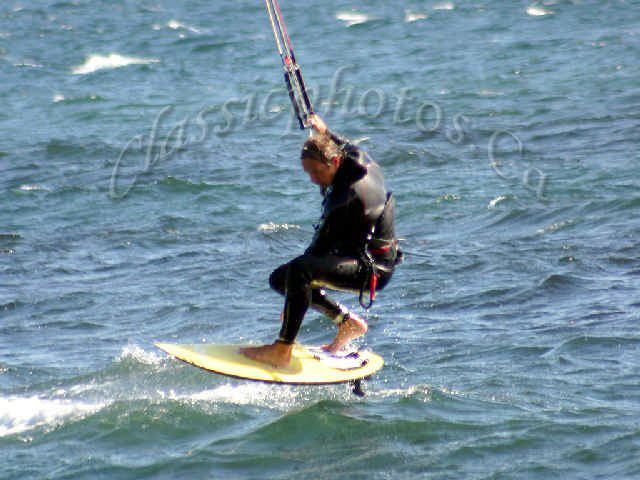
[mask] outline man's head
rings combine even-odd
[[[309,175],[311,182],[318,185],[323,189],[327,188],[331,185],[342,160],[342,154],[340,149],[336,143],[327,135],[318,134],[311,137],[304,144],[301,154],[301,161],[304,171]]]

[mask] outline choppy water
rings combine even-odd
[[[319,212],[319,196],[298,166],[297,155],[304,135],[293,127],[265,9],[260,1],[12,1],[0,5],[0,347],[0,479],[123,478],[431,478],[435,479],[528,478],[624,479],[640,477],[640,4],[636,1],[498,1],[408,2],[282,1],[285,17],[316,106],[332,127],[360,141],[382,165],[398,200],[398,227],[408,258],[369,316],[371,328],[364,344],[385,356],[386,367],[366,385],[368,396],[358,400],[345,386],[288,388],[240,382],[205,373],[167,358],[153,347],[153,341],[209,342],[268,341],[274,337],[281,300],[267,288],[268,272],[306,247]],[[325,342],[332,334],[330,323],[310,313],[299,339],[307,343]]]

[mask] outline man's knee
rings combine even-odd
[[[311,264],[312,258],[307,255],[301,255],[292,260],[288,265],[286,276],[286,283],[289,288],[293,287],[296,288],[304,286],[311,283],[312,275],[312,269]]]
[[[279,267],[270,274],[269,281],[270,287],[274,290],[284,295],[285,291],[286,280],[288,267],[289,264],[284,264]]]

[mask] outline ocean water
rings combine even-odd
[[[320,195],[298,166],[298,151],[305,137],[293,121],[264,4],[260,1],[6,0],[0,6],[0,479],[195,479],[199,478],[456,479],[640,479],[640,1],[613,0],[349,2],[345,0],[282,2],[283,13],[315,105],[331,127],[357,141],[381,163],[398,203],[397,227],[407,259],[369,313],[370,331],[360,344],[385,356],[386,367],[365,384],[366,398],[355,397],[345,385],[325,387],[279,387],[214,376],[166,357],[152,342],[271,342],[277,331],[282,300],[267,287],[269,272],[305,249],[320,211]],[[315,313],[307,315],[299,341],[317,344],[332,338],[332,324]],[[340,295],[340,299],[357,309],[356,298]]]

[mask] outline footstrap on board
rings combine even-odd
[[[327,351],[320,347],[308,347],[309,353],[316,359],[330,368],[341,370],[351,370],[364,367],[369,361],[356,350],[342,350],[334,354]]]

